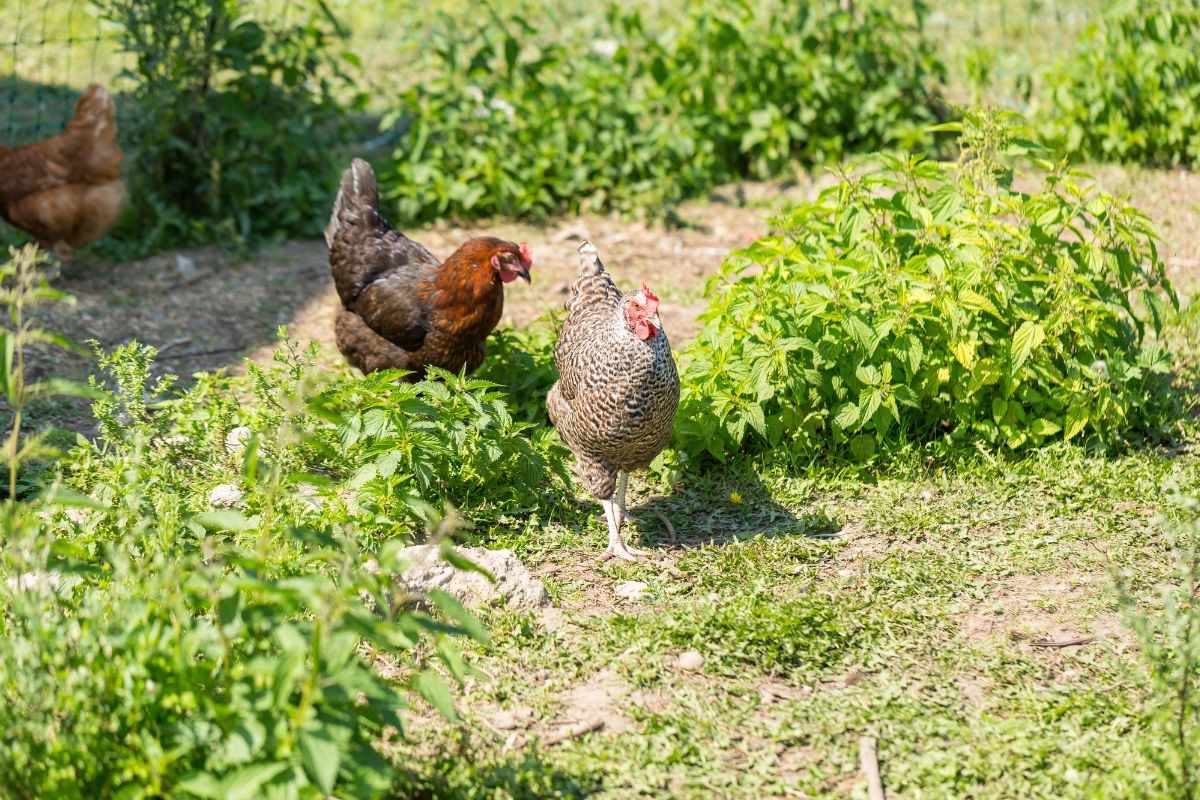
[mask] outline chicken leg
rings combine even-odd
[[[626,520],[636,522],[640,522],[637,518],[629,514],[626,507],[626,493],[629,474],[627,471],[619,472],[617,486],[614,497],[618,528],[620,528]]]
[[[616,508],[613,499],[602,500],[609,531],[609,542],[607,548],[602,556],[602,560],[607,560],[614,557],[629,561],[633,561],[639,558],[653,555],[652,553],[627,546],[621,537]]]

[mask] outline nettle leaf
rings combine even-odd
[[[1010,374],[1015,374],[1026,361],[1036,348],[1040,346],[1045,339],[1045,331],[1041,324],[1027,319],[1018,329],[1013,337],[1011,349]]]
[[[864,434],[860,434],[855,436],[851,439],[849,444],[851,452],[856,459],[864,462],[870,459],[876,453],[876,442],[873,436]]]
[[[976,361],[977,342],[973,340],[965,340],[954,343],[951,347],[951,351],[955,357],[963,367],[969,370],[975,367]]]
[[[1030,431],[1035,435],[1044,437],[1053,435],[1062,429],[1059,424],[1050,420],[1043,418],[1037,418],[1030,425]]]
[[[1089,411],[1080,403],[1071,406],[1067,412],[1064,433],[1064,440],[1069,441],[1085,429],[1089,419]]]
[[[435,709],[442,717],[451,722],[457,722],[459,718],[449,689],[440,676],[430,670],[424,670],[416,675],[412,681],[412,688]]]
[[[752,429],[765,438],[767,436],[765,416],[762,407],[757,404],[750,404],[743,407],[742,412],[747,423]]]
[[[846,317],[842,324],[845,331],[856,344],[865,350],[868,357],[872,354],[875,348],[874,332],[871,327],[866,321],[856,314],[851,314]]]
[[[1006,322],[996,307],[989,299],[969,288],[964,288],[959,295],[959,302],[965,307],[985,311],[1002,322]]]
[[[301,757],[301,763],[306,773],[316,786],[326,795],[332,794],[336,785],[341,756],[341,746],[322,728],[301,730],[297,736],[297,743]]]
[[[858,406],[853,403],[846,403],[840,406],[834,417],[834,423],[840,430],[848,430],[856,426],[860,417],[860,412]]]

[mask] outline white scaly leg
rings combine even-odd
[[[638,518],[633,516],[628,513],[626,503],[626,495],[629,473],[627,471],[619,473],[617,488],[614,497],[617,514],[618,527],[621,527],[625,521],[639,522]]]
[[[624,542],[620,534],[615,503],[611,500],[602,500],[605,514],[609,529],[609,541],[608,546],[603,556],[605,560],[614,557],[629,561],[633,561],[640,557],[651,555],[647,552],[628,547]]]

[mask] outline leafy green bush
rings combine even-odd
[[[6,517],[4,574],[9,586],[0,593],[0,695],[6,735],[0,745],[0,784],[6,796],[79,798],[188,796],[205,797],[380,797],[388,790],[393,769],[374,743],[402,731],[401,711],[409,707],[404,688],[385,681],[356,650],[363,639],[393,653],[456,630],[414,611],[378,618],[359,597],[365,591],[382,607],[395,607],[391,578],[404,567],[393,559],[378,576],[362,571],[360,555],[346,536],[312,530],[282,530],[276,536],[293,537],[306,555],[302,574],[284,575],[255,549],[221,536],[220,527],[243,525],[231,515],[219,519],[177,514],[173,519],[130,516],[122,526],[124,537],[96,558],[79,558],[71,551],[75,526],[59,514],[52,529],[39,531],[30,508]],[[452,716],[449,693],[434,672],[420,672],[411,685]],[[92,515],[121,515],[123,511],[98,504]],[[453,654],[445,662],[457,668],[462,664]]]
[[[119,42],[137,60],[128,75],[136,86],[123,105],[130,113],[121,128],[121,142],[129,155],[128,177],[133,206],[116,235],[140,252],[198,242],[219,240],[246,243],[295,235],[312,236],[328,213],[329,188],[336,175],[337,148],[348,132],[337,97],[345,96],[349,82],[331,51],[337,26],[332,17],[315,17],[301,24],[257,22],[248,17],[246,4],[233,0],[103,0],[105,14],[120,26]]]
[[[464,379],[437,369],[432,379],[416,384],[396,383],[389,373],[377,373],[330,388],[322,399],[326,409],[342,417],[336,447],[342,466],[350,475],[347,486],[358,491],[356,522],[365,530],[392,536],[411,530],[413,519],[420,520],[431,502],[452,504],[469,521],[482,525],[518,524],[538,528],[560,500],[559,487],[571,483],[566,466],[568,452],[548,428],[513,420],[506,398],[493,384],[477,379]]]
[[[544,426],[550,425],[545,403],[546,396],[558,377],[557,368],[554,361],[554,349],[560,325],[558,317],[552,315],[539,319],[520,329],[503,328],[494,331],[487,344],[487,358],[475,377],[497,384],[506,390],[512,412],[520,420],[539,423]]]
[[[443,16],[427,50],[431,58],[419,83],[400,96],[392,121],[402,120],[409,131],[382,175],[386,193],[398,202],[400,220],[423,220],[447,216],[540,215],[556,211],[658,208],[733,177],[773,177],[793,162],[831,159],[861,148],[925,146],[923,126],[934,119],[932,87],[943,71],[921,31],[921,4],[914,3],[911,23],[887,3],[870,0],[845,13],[837,0],[798,4],[772,1],[758,6],[708,2],[693,7],[682,21],[655,31],[638,12],[609,4],[600,37],[581,42],[546,43],[525,9],[464,20]]]
[[[1014,171],[1000,161],[1003,153],[1021,154],[1029,144],[1016,139],[1008,117],[968,111],[962,129],[962,156],[956,164],[887,157],[776,220],[779,231],[729,258],[709,284],[704,330],[686,353],[677,442],[686,453],[709,452],[720,459],[745,447],[779,446],[798,456],[846,449],[859,459],[868,459],[881,447],[938,440],[1019,449],[1059,438],[1113,445],[1132,435],[1156,431],[1167,417],[1164,393],[1170,358],[1146,334],[1159,332],[1169,306],[1177,306],[1147,218],[1128,204],[1077,181],[1071,169],[1034,161],[1046,171],[1041,186],[1028,193],[1014,188]]]
[[[1040,127],[1041,134],[1070,154],[1089,158],[1158,165],[1196,164],[1200,159],[1200,47],[1200,7],[1192,0],[1133,0],[1118,4],[1099,26],[1088,28],[1073,55],[1049,71],[1045,77],[1049,97]]]
[[[274,392],[276,425],[268,435],[209,445],[242,406],[233,396],[206,404],[201,395],[231,388],[210,378],[179,400],[170,399],[170,381],[148,382],[153,350],[134,343],[99,359],[104,377],[89,388],[103,439],[84,441],[62,461],[61,476],[36,497],[0,505],[0,726],[0,794],[6,797],[121,798],[159,797],[266,798],[382,797],[390,790],[396,771],[385,750],[397,748],[410,696],[419,696],[450,720],[456,718],[451,692],[430,658],[460,683],[472,672],[450,639],[463,634],[487,641],[478,623],[450,596],[434,591],[423,597],[431,613],[414,610],[409,593],[396,585],[403,538],[379,545],[350,527],[316,514],[304,486],[322,477],[292,473],[287,465],[324,444],[303,427],[307,386],[295,348],[285,348],[282,368],[260,372],[258,390]],[[20,347],[61,341],[25,323],[25,310],[37,300],[52,299],[30,247],[0,271],[9,278],[3,298],[16,329],[4,333],[8,355],[0,363],[12,415],[8,463],[12,487],[28,458],[46,455],[39,435],[21,437],[19,412],[30,399],[70,387],[54,381],[26,385]],[[242,496],[224,508],[207,496],[205,476],[239,474]],[[447,558],[466,565],[448,546],[451,523],[430,516]],[[369,549],[379,568],[364,568]]]

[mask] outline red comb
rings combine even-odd
[[[648,287],[644,281],[643,283],[642,290],[649,304],[652,303],[656,305],[659,303],[659,299]]]
[[[532,254],[531,250],[526,242],[521,242],[519,247],[520,257],[524,265],[527,269],[532,267]]]

